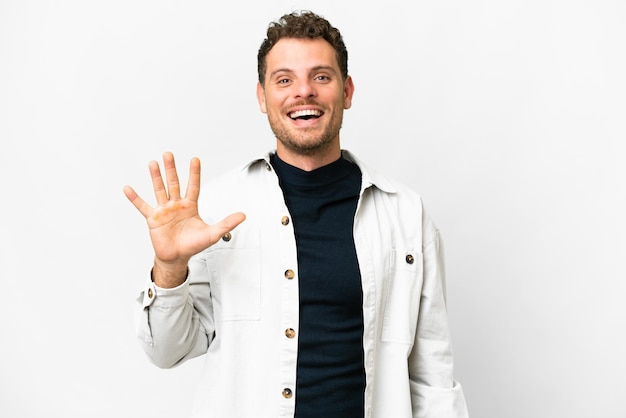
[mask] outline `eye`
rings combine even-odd
[[[287,78],[281,78],[276,81],[276,84],[283,85],[287,84],[291,81]]]
[[[326,75],[317,75],[314,79],[314,80],[322,82],[326,82],[330,81],[330,77]]]

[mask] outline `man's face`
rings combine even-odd
[[[312,155],[333,148],[339,149],[339,131],[341,127],[344,109],[350,108],[354,87],[350,77],[343,81],[333,47],[323,39],[303,39],[285,38],[277,42],[267,55],[266,60],[265,86],[257,85],[257,95],[261,111],[267,114],[270,125],[278,141],[277,148],[299,155]]]

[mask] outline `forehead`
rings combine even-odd
[[[321,66],[329,66],[335,68],[339,71],[339,68],[335,51],[331,44],[321,38],[311,39],[283,38],[276,43],[269,52],[266,57],[266,63],[269,74],[278,69],[282,69],[294,71]]]

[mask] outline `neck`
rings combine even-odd
[[[323,150],[317,150],[308,154],[288,149],[279,141],[277,141],[277,154],[280,159],[286,163],[306,171],[312,171],[316,169],[327,165],[338,160],[341,156],[341,151],[338,141],[336,145]]]

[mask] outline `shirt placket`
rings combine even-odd
[[[283,202],[273,216],[272,222],[276,222],[278,229],[276,248],[271,250],[279,253],[274,280],[280,281],[281,325],[279,334],[276,338],[280,338],[280,371],[278,385],[275,389],[276,395],[281,398],[280,416],[293,417],[295,411],[297,363],[299,324],[299,297],[297,255],[294,230],[290,214],[285,204]],[[284,202],[283,196],[276,177],[272,178],[277,183],[273,189],[277,201]],[[270,165],[266,163],[267,170],[271,175],[275,176]]]

